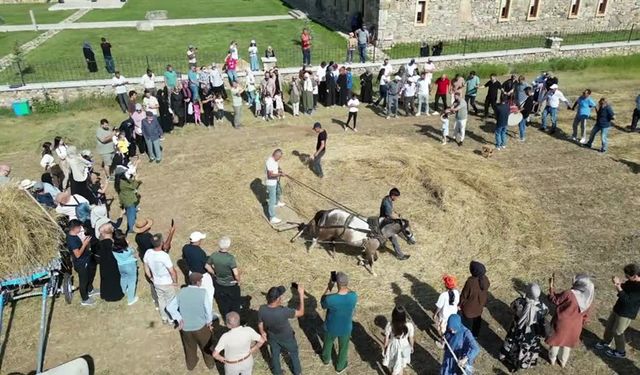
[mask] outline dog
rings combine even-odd
[[[494,152],[495,148],[485,145],[483,146],[482,147],[482,151],[481,153],[484,158],[488,158],[492,157]]]

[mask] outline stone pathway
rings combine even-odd
[[[126,21],[92,22],[83,22],[69,23],[63,22],[55,24],[38,24],[38,30],[55,30],[57,31],[69,29],[119,28],[136,28],[141,23],[149,25],[153,27],[198,25],[224,23],[237,23],[258,22],[284,20],[292,20],[297,18],[291,15],[275,15],[271,16],[232,17],[182,19],[150,20]],[[33,25],[7,25],[5,26],[0,26],[0,32],[33,31]],[[77,12],[88,12],[90,9],[84,9]]]
[[[32,40],[20,46],[24,54],[26,54],[39,46],[46,41],[54,36],[63,29],[51,29],[41,34]],[[77,11],[67,18],[60,22],[60,24],[70,24],[81,18],[83,16],[91,10],[89,9],[83,9]],[[0,71],[4,70],[8,67],[12,65],[12,61],[14,57],[12,53],[1,58],[0,59]],[[28,32],[33,30],[33,26],[29,26]]]

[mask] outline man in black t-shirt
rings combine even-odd
[[[81,241],[80,235],[83,231],[83,224],[79,220],[73,219],[68,223],[68,231],[66,235],[66,246],[70,253],[73,265],[78,275],[79,283],[79,290],[82,300],[80,305],[87,306],[95,305],[95,301],[91,296],[99,294],[99,290],[94,290],[92,283],[94,279],[96,271],[96,266],[89,248],[91,240],[91,236],[86,236]]]
[[[322,129],[320,122],[316,122],[313,126],[313,130],[318,134],[317,138],[316,149],[314,153],[310,158],[313,163],[312,166],[313,170],[318,177],[323,178],[324,174],[322,169],[321,162],[322,157],[325,155],[326,148],[327,134],[326,130]]]
[[[499,96],[500,91],[503,85],[498,81],[495,73],[490,75],[490,80],[483,86],[488,89],[485,101],[484,110],[484,117],[488,117],[490,107],[493,111],[495,117],[497,103]]]
[[[111,47],[110,41],[109,43],[106,38],[102,37],[101,40],[101,44],[100,44],[105,62],[105,67],[107,71],[111,74],[115,74],[115,64],[112,56],[111,49],[112,45]]]

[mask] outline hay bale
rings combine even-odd
[[[0,186],[0,279],[8,279],[32,274],[45,268],[54,260],[60,257],[59,250],[63,241],[62,235],[57,224],[53,223],[40,206],[22,191],[12,186]]]

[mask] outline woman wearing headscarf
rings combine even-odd
[[[71,190],[71,194],[78,194],[85,198],[92,205],[97,203],[97,200],[95,196],[88,187],[89,179],[89,169],[93,164],[78,154],[76,147],[72,146],[67,146],[67,158],[70,170],[70,178],[69,178]]]
[[[482,320],[481,315],[487,301],[490,282],[486,275],[486,268],[482,263],[475,261],[470,261],[470,271],[471,275],[466,281],[461,293],[460,302],[460,308],[465,326],[470,329],[475,337],[478,337]]]
[[[127,300],[129,307],[138,301],[138,297],[136,295],[137,273],[137,261],[135,250],[127,243],[126,236],[121,230],[116,230],[114,233],[113,246],[113,255],[116,260],[120,276],[120,286],[122,290],[127,296]]]
[[[190,103],[192,106],[193,100],[192,92],[189,87],[189,83],[185,79],[182,83],[181,93],[183,105],[183,111],[182,115],[184,119],[183,123],[194,123],[193,111],[190,115],[188,110]]]
[[[172,123],[180,127],[184,125],[185,121],[185,104],[184,99],[182,93],[181,87],[175,86],[172,91],[170,95],[169,101],[171,110],[173,113],[173,115],[177,117],[177,122],[172,119]]]
[[[460,300],[460,292],[456,289],[457,281],[455,277],[450,275],[444,275],[442,279],[446,291],[440,294],[436,304],[436,310],[434,314],[434,320],[436,324],[437,330],[440,335],[445,335],[447,325],[449,317],[454,314],[457,314]]]
[[[50,174],[52,181],[53,185],[60,189],[62,188],[63,182],[65,178],[65,175],[62,169],[55,162],[51,148],[52,146],[51,142],[44,142],[42,145],[42,157],[40,163],[41,167],[44,169],[44,173]]]
[[[328,65],[326,72],[326,78],[325,76],[326,85],[325,106],[334,106],[336,103],[336,93],[337,87],[336,82],[333,76],[333,65]]]
[[[574,277],[571,289],[558,293],[555,290],[555,278],[553,275],[549,280],[549,299],[556,307],[556,311],[551,323],[553,333],[547,338],[546,343],[550,345],[549,356],[550,363],[554,365],[557,359],[561,367],[565,367],[569,358],[571,348],[576,347],[580,341],[580,335],[583,327],[586,322],[595,294],[593,282],[585,275],[579,274]]]
[[[121,276],[118,267],[117,262],[113,254],[113,227],[107,223],[98,228],[99,234],[99,241],[97,249],[96,259],[99,266],[100,282],[100,296],[103,301],[113,302],[121,300],[124,296],[120,283]]]
[[[137,216],[137,207],[140,199],[137,190],[141,184],[141,181],[135,179],[135,173],[131,171],[126,171],[120,183],[120,190],[118,195],[120,204],[124,209],[127,217],[127,234],[133,232],[133,231]]]
[[[68,181],[70,173],[67,157],[67,147],[64,140],[61,136],[56,136],[54,139],[53,150],[58,158],[58,164],[62,170],[64,174],[64,179],[61,186],[59,186],[59,190],[65,190],[68,186]]]
[[[172,115],[169,109],[169,99],[167,89],[165,88],[157,91],[157,98],[159,106],[159,115],[158,119],[162,128],[164,133],[170,133],[173,129]]]
[[[360,94],[360,98],[361,102],[365,103],[369,103],[369,104],[373,102],[372,97],[372,88],[373,76],[368,68],[366,68],[364,73],[360,75],[360,85],[361,89]]]
[[[207,127],[214,126],[214,95],[212,91],[207,87],[201,87],[201,91],[200,96],[202,99],[201,101],[203,113],[202,123]]]
[[[90,215],[90,219],[91,227],[94,228],[96,238],[100,236],[99,229],[102,225],[107,224],[111,224],[114,230],[119,228],[123,220],[123,215],[121,215],[116,222],[112,221],[108,216],[107,207],[106,205],[95,205],[91,210]]]
[[[92,73],[94,73],[98,71],[97,62],[96,63],[95,53],[94,53],[90,44],[88,41],[84,41],[82,48],[83,49],[83,53],[87,66],[88,71]]]
[[[341,106],[345,106],[348,100],[349,91],[347,87],[347,79],[346,70],[343,66],[339,70],[339,74],[336,82],[337,86],[338,94],[338,102],[337,104]]]
[[[513,322],[505,339],[500,356],[500,359],[507,362],[510,367],[514,370],[536,367],[541,347],[541,338],[545,336],[545,317],[548,313],[548,309],[539,299],[541,294],[541,290],[538,284],[534,283],[526,285],[525,295],[518,298],[511,303],[510,307],[513,314]]]
[[[250,70],[253,71],[257,71],[259,70],[258,57],[258,49],[255,40],[251,40],[250,45],[248,49],[249,58],[250,62]]]
[[[412,322],[408,321],[407,317],[407,313],[404,307],[400,306],[396,306],[392,312],[391,321],[387,323],[385,330],[385,334],[383,354],[383,365],[389,369],[393,375],[402,375],[404,369],[410,364],[413,351],[414,341],[414,326]]]
[[[458,369],[463,369],[466,374],[472,374],[473,370],[473,363],[480,351],[479,345],[472,334],[463,324],[459,315],[455,314],[450,316],[447,325],[447,330],[444,336],[446,342],[444,350],[444,355],[440,375],[457,375],[461,373]]]

